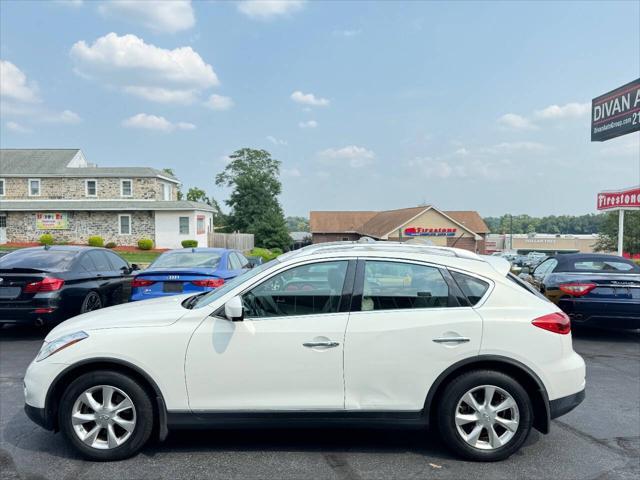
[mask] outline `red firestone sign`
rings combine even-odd
[[[627,209],[631,210],[640,209],[640,185],[632,188],[616,191],[607,191],[598,193],[597,200],[597,210],[616,210]]]

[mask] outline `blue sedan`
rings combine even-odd
[[[217,248],[188,248],[168,251],[159,256],[147,269],[137,274],[131,284],[132,290],[131,301],[141,300],[186,293],[195,294],[213,290],[223,285],[227,281],[245,272],[250,266],[249,261],[239,251]]]

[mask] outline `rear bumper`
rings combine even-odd
[[[556,399],[549,402],[550,412],[550,418],[553,419],[559,417],[568,413],[577,407],[585,398],[585,390],[582,390],[574,394]]]
[[[0,324],[34,325],[38,323],[45,325],[51,324],[52,325],[60,322],[64,319],[64,315],[57,306],[41,305],[30,305],[29,307],[11,308],[0,307]],[[44,309],[39,312],[35,311],[38,309]]]
[[[640,302],[634,301],[596,301],[588,299],[560,298],[558,305],[571,319],[573,325],[577,327],[581,325],[629,329],[640,328]]]

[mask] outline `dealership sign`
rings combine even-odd
[[[451,236],[455,236],[457,228],[434,228],[412,227],[408,227],[404,229],[404,234],[411,237],[416,236],[443,236],[447,237]]]
[[[623,86],[611,91],[592,100],[591,119],[591,141],[604,141],[622,135],[640,130],[640,78]]]
[[[629,189],[614,191],[607,191],[598,193],[597,200],[597,210],[609,210],[632,209],[640,209],[640,185]]]
[[[38,212],[36,215],[36,229],[43,230],[63,230],[69,228],[68,223],[68,217],[66,212],[61,212],[47,213]]]

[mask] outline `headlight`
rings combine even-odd
[[[61,350],[89,337],[87,333],[83,331],[79,331],[64,336],[47,343],[44,343],[39,352],[36,358],[36,361],[40,361],[45,359]]]

